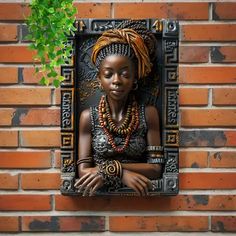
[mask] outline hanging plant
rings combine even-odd
[[[69,45],[64,45],[67,40],[67,35],[73,34],[76,29],[74,26],[75,16],[77,9],[73,5],[73,0],[32,0],[29,6],[31,10],[31,14],[26,20],[29,32],[27,39],[31,41],[29,48],[36,51],[36,55],[34,58],[35,62],[41,63],[41,66],[35,66],[35,72],[42,74],[40,84],[45,85],[53,84],[56,87],[60,86],[60,82],[64,80],[64,77],[59,74],[58,69],[60,65],[65,64],[69,61],[70,52],[73,48]]]

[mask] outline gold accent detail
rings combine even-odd
[[[85,102],[89,97],[94,95],[96,91],[99,87],[99,84],[97,80],[93,80],[95,81],[81,81],[80,88],[79,87],[80,95],[80,100],[83,105]]]
[[[163,28],[163,22],[160,20],[156,20],[152,26],[154,28],[156,28],[154,29],[158,32],[162,32]]]
[[[66,159],[65,161],[64,159],[63,166],[66,167],[71,165],[75,162],[74,161],[70,159]]]
[[[79,31],[82,32],[83,32],[86,27],[86,25],[85,25],[83,20],[80,20],[79,23]]]
[[[62,141],[62,147],[65,148],[73,148],[74,146],[74,134],[72,133],[64,133],[64,131],[61,135]]]
[[[174,131],[175,130],[171,131],[167,131],[166,136],[166,145],[171,146],[179,146],[179,131]]]

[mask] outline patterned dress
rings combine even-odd
[[[96,165],[100,164],[106,160],[117,160],[123,163],[145,163],[147,159],[143,156],[146,149],[147,126],[145,118],[145,105],[140,105],[139,108],[139,119],[140,121],[138,129],[134,131],[131,135],[130,141],[128,146],[123,153],[117,153],[108,142],[108,138],[100,124],[99,125],[98,107],[91,107],[90,110],[91,119],[92,127],[92,154],[94,161]],[[121,135],[117,135],[114,139],[115,143],[118,147],[122,147],[124,144],[126,138]]]

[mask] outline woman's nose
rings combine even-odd
[[[114,74],[113,81],[112,80],[113,84],[120,84],[121,82],[121,80],[119,74],[115,73],[117,74]]]

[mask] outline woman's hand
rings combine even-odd
[[[123,170],[122,182],[127,186],[133,189],[138,195],[143,196],[147,196],[148,194],[148,189],[150,189],[152,188],[152,184],[150,180],[146,177],[143,175],[139,174],[135,172],[124,169]]]
[[[98,172],[97,168],[89,168],[89,171],[79,179],[76,182],[74,186],[78,189],[78,192],[83,192],[83,196],[93,196],[96,191],[101,187],[103,186],[103,179],[101,175]]]

